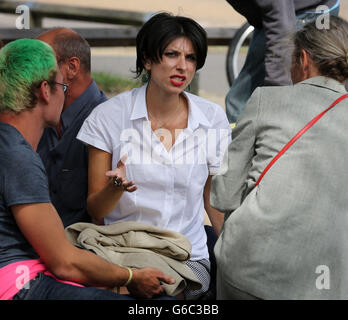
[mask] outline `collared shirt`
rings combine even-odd
[[[77,137],[81,141],[112,154],[112,168],[116,167],[118,162],[123,155],[129,155],[126,162],[127,180],[134,180],[139,189],[132,193],[125,192],[122,196],[118,205],[104,220],[107,225],[119,221],[137,221],[181,233],[189,239],[192,245],[191,260],[197,260],[208,258],[208,252],[206,246],[206,235],[204,229],[204,214],[203,191],[208,175],[218,173],[222,163],[222,159],[230,138],[230,127],[225,113],[221,107],[202,98],[186,93],[189,108],[188,123],[187,127],[181,131],[171,149],[167,151],[162,143],[151,128],[146,107],[146,85],[121,94],[98,106],[85,121]]]
[[[50,194],[52,202],[59,214],[65,227],[66,226],[76,222],[89,221],[89,217],[86,211],[87,188],[88,166],[88,150],[85,145],[77,140],[76,136],[83,122],[93,109],[97,105],[107,100],[105,94],[99,90],[95,82],[93,80],[89,87],[62,112],[61,119],[62,124],[61,131],[61,138],[59,139],[56,128],[46,128],[38,146],[38,152],[41,157],[46,169],[49,179]]]

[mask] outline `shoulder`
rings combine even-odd
[[[287,105],[289,101],[296,101],[296,97],[299,93],[295,93],[296,89],[292,86],[268,86],[256,88],[248,101],[244,112],[249,114],[249,116],[253,115],[255,117],[259,118],[260,114],[266,113],[268,118],[269,117],[273,118],[273,113],[279,114],[285,109],[281,106]]]
[[[0,168],[4,168],[4,163],[6,163],[5,170],[10,166],[25,166],[33,162],[37,163],[42,164],[41,160],[39,156],[32,148],[17,129],[7,124],[3,124],[0,128]]]
[[[251,97],[253,100],[257,100],[259,104],[268,106],[268,108],[281,104],[283,105],[286,103],[296,104],[297,101],[302,101],[308,99],[308,95],[309,96],[318,92],[318,87],[306,85],[303,81],[299,83],[294,85],[282,86],[270,86],[260,87],[255,90]]]
[[[139,87],[119,94],[100,104],[96,107],[94,109],[84,122],[77,136],[77,139],[111,153],[113,144],[118,143],[118,139],[123,129],[129,127],[130,117],[134,104],[135,99],[140,89]]]
[[[96,107],[94,109],[91,114],[95,117],[108,117],[117,114],[119,118],[119,116],[126,113],[130,114],[131,112],[132,106],[134,103],[135,98],[140,88],[134,88],[134,89],[127,91],[121,93],[103,102]]]
[[[29,145],[22,144],[20,145],[13,146],[4,152],[1,149],[0,153],[0,167],[5,167],[6,171],[10,174],[14,172],[18,173],[22,172],[27,175],[36,174],[41,174],[46,176],[44,166],[40,157]]]
[[[6,170],[0,170],[0,175],[2,184],[1,191],[6,204],[8,206],[19,204],[46,203],[50,202],[49,187],[46,172],[39,155],[32,150],[24,150],[27,148],[22,148],[18,149],[13,149],[9,150],[6,160]],[[3,159],[0,154],[0,159],[3,160]],[[0,167],[2,167],[3,163],[1,163]]]
[[[199,96],[193,95],[195,94],[186,93],[187,96],[190,102],[191,103],[192,103],[202,112],[206,119],[210,122],[211,126],[211,127],[215,127],[217,123],[225,123],[229,128],[229,125],[227,117],[224,109],[219,105],[218,104],[206,99]]]
[[[288,86],[270,86],[260,87],[256,89],[251,96],[250,101],[256,102],[259,104],[266,104],[271,106],[274,105],[279,105],[279,102],[287,100],[297,96],[302,89],[296,86],[290,85]]]
[[[0,174],[6,183],[6,187],[9,193],[11,191],[14,196],[17,193],[26,192],[30,189],[32,189],[31,193],[36,192],[40,198],[44,198],[47,202],[49,200],[48,191],[48,185],[46,171],[39,155],[28,145],[22,144],[13,146],[7,150],[1,149],[0,152]]]
[[[186,92],[185,91],[185,95],[190,99],[188,100],[192,101],[204,109],[212,111],[210,110],[213,110],[219,108],[221,109],[221,106],[209,100],[197,95]]]

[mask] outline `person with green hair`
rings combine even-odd
[[[36,152],[39,141],[45,128],[58,125],[64,102],[64,96],[67,86],[57,65],[55,53],[49,45],[39,40],[27,39],[19,39],[8,44],[0,50],[0,300],[9,299],[80,299],[99,299],[108,300],[131,299],[133,297],[117,294],[110,290],[98,289],[93,287],[111,288],[126,285],[132,296],[150,298],[163,292],[161,282],[171,283],[175,280],[156,269],[146,268],[137,270],[112,264],[89,251],[74,247],[67,239],[61,220],[50,200],[47,176],[41,158]],[[168,296],[161,296],[157,299],[166,299]]]
[[[55,55],[52,55],[52,50],[47,46],[43,46],[42,43],[36,42],[32,43],[29,39],[22,39],[20,43],[22,50],[16,50],[19,44],[15,41],[8,44],[2,51],[0,58],[0,112],[9,111],[19,112],[23,110],[35,107],[37,101],[37,97],[34,90],[43,80],[47,80],[50,87],[53,93],[56,89],[54,82],[57,75],[57,68]],[[45,51],[43,56],[37,53]]]

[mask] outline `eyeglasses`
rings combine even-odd
[[[56,81],[53,83],[60,85],[64,86],[63,87],[63,92],[65,93],[67,90],[69,85],[64,83],[61,83]]]

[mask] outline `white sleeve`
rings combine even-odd
[[[226,115],[222,108],[217,105],[214,120],[212,128],[208,130],[208,144],[207,142],[208,150],[207,149],[208,157],[208,166],[210,175],[219,175],[224,173],[228,168],[228,154],[227,150],[229,145],[231,141],[231,128]]]
[[[121,124],[120,125],[121,115],[117,112],[117,108],[113,105],[115,103],[113,99],[111,99],[97,106],[86,119],[83,124],[77,136],[77,139],[88,145],[92,146],[112,154],[115,147],[119,145],[120,130]]]

